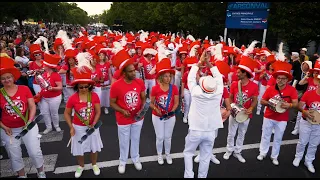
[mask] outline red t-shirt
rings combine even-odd
[[[310,91],[318,89],[317,88],[317,86],[314,82],[314,78],[310,77],[306,80],[308,81],[308,86],[306,91]]]
[[[16,128],[23,127],[25,124],[22,118],[18,116],[6,100],[2,94],[1,92],[0,95],[0,101],[2,113],[1,114],[1,120],[4,125],[10,128]],[[18,85],[18,89],[16,93],[13,97],[9,97],[14,103],[16,107],[17,107],[24,116],[26,115],[26,111],[28,108],[28,101],[26,101],[30,98],[34,98],[30,90],[27,86],[22,85]],[[28,121],[29,120],[28,118],[30,117],[27,117]]]
[[[272,110],[271,110],[268,105],[264,114],[264,117],[267,118],[278,121],[288,121],[289,119],[289,111],[287,110],[283,113],[279,113]],[[291,101],[296,99],[298,99],[298,95],[296,89],[293,87],[289,85],[286,85],[286,87],[280,91],[283,97],[284,96],[288,96],[290,97],[285,97],[284,100],[289,103],[293,102]],[[275,88],[275,86],[270,86],[265,92],[262,98],[262,99],[267,101],[271,98],[276,97],[280,97],[279,94],[279,93]]]
[[[68,108],[74,108],[75,111],[78,112],[81,117],[86,120],[87,119],[88,119],[86,111],[88,102],[80,102],[79,93],[74,93],[68,100],[66,106]],[[91,125],[93,122],[95,114],[95,107],[94,109],[95,104],[100,104],[100,101],[98,96],[95,92],[91,92],[91,104],[90,119],[89,124]],[[79,119],[77,115],[74,115],[73,119],[73,123],[80,126],[85,126],[85,124]]]
[[[62,80],[60,75],[56,72],[51,72],[53,73],[49,76],[47,72],[44,72],[43,74],[43,78],[48,82],[50,86],[55,87],[57,87],[56,82],[61,82],[62,84]],[[42,96],[46,98],[50,98],[57,97],[57,96],[61,95],[62,91],[61,90],[57,91],[53,91],[43,90],[41,92]]]
[[[263,62],[259,60],[255,61],[259,64],[258,65],[257,69],[260,70],[261,70],[263,66],[266,67],[266,63],[268,62],[264,61],[266,62]],[[260,81],[260,77],[261,73],[255,73],[255,75],[254,80],[259,81]]]
[[[34,61],[32,61],[29,65],[29,70],[36,70],[44,68],[43,67],[43,61],[41,59],[41,63],[42,65],[40,66]],[[38,84],[35,80],[35,79],[34,77],[33,84]]]
[[[178,68],[182,66],[182,64],[180,60],[180,58],[176,58],[176,68]],[[180,70],[176,69],[177,71],[181,71],[181,68]]]
[[[143,65],[145,78],[148,79],[155,79],[156,75],[156,74],[151,75],[150,73],[149,75],[150,72],[156,64],[156,61],[153,57],[150,62],[149,64],[145,58],[141,58],[140,61]]]
[[[166,108],[166,106],[169,90],[165,91],[163,91],[160,87],[160,85],[155,85],[157,86],[152,87],[151,96],[155,97],[155,101],[158,102],[154,105],[161,111],[161,115],[158,115],[154,109],[152,112],[152,114],[157,116],[160,117],[167,113],[164,109],[160,108],[159,104],[164,108]],[[168,110],[167,112],[171,112],[174,104],[174,97],[175,95],[179,95],[179,91],[177,87],[178,86],[172,85],[172,95],[169,104]]]
[[[248,99],[253,97],[254,96],[259,96],[258,85],[253,82],[250,79],[249,82],[247,85],[241,87],[242,92],[242,96],[243,102],[247,101],[248,102],[244,103],[243,107],[247,109],[251,106],[252,100],[253,99],[248,100]],[[233,94],[233,102],[237,104],[239,104],[238,89],[238,81],[236,81],[232,83],[230,89],[230,94]],[[250,118],[252,118],[252,114],[251,113]]]
[[[315,110],[320,111],[320,95],[318,94],[317,94],[316,90],[311,90],[306,92],[305,92],[300,101],[306,103],[306,105],[304,109],[305,110]],[[303,117],[305,118],[304,114]]]
[[[263,77],[260,82],[262,82],[260,83],[264,86],[267,86],[268,84],[268,82],[265,77]],[[273,74],[268,71],[266,71],[266,73],[269,78],[269,81],[272,77],[273,79],[272,75]]]
[[[127,84],[124,80],[125,79],[121,78],[113,84],[111,85],[110,94],[110,98],[115,98],[116,100],[116,104],[123,109],[127,110],[131,113],[131,117],[126,117],[121,113],[117,111],[116,112],[116,119],[118,124],[120,125],[124,125],[131,124],[137,122],[133,119],[136,115],[141,109],[141,101],[140,94],[145,91],[145,87],[144,83],[142,79],[137,79],[133,80],[131,84]]]
[[[132,58],[134,61],[135,62],[139,63],[140,61],[141,58],[142,60],[142,56],[140,56],[137,54],[135,54]],[[137,64],[134,66],[137,71],[138,69],[138,64]]]
[[[182,83],[184,83],[184,88],[189,90],[188,87],[187,79],[188,77],[189,71],[185,71],[187,72],[184,72],[182,79]]]
[[[275,86],[276,84],[276,80],[272,75],[271,77],[267,83],[267,86]]]
[[[223,104],[223,100],[227,98],[229,98],[229,92],[227,88],[225,87],[224,87],[221,101],[220,105],[222,106]]]
[[[237,74],[237,68],[233,67],[231,70],[232,73],[231,78],[231,83],[239,80]]]
[[[102,78],[103,76],[104,81],[108,81],[109,80],[109,76],[108,71],[110,67],[110,63],[108,62],[104,63],[103,65],[99,64],[96,65],[97,69],[101,69],[100,70],[102,74]]]
[[[91,78],[93,81],[96,76],[99,80],[100,81],[100,80],[103,76],[101,71],[99,67],[98,69],[98,65],[95,69],[95,72],[92,72],[91,77]],[[101,82],[96,82],[94,86],[97,87],[101,87],[101,84],[99,83]]]

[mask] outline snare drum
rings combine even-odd
[[[308,118],[307,117],[308,122],[314,125],[319,125],[320,123],[320,113],[316,110],[309,110],[309,113],[313,115],[314,117],[314,119],[312,120]]]
[[[248,121],[249,115],[246,114],[246,112],[245,108],[240,107],[240,106],[233,103],[231,105],[232,110],[231,108],[231,114],[238,123],[242,123],[246,121],[247,119]]]
[[[281,106],[284,101],[283,99],[275,97],[274,97],[270,99],[269,98],[268,104],[270,109],[276,112],[281,113],[283,113],[287,110],[282,108],[281,107]]]

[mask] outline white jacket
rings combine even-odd
[[[197,83],[196,80],[196,75],[199,68],[198,66],[193,66],[190,71],[188,77],[188,85],[191,95],[191,103],[189,112],[188,116],[189,128],[190,130],[205,131],[213,131],[219,128],[223,128],[223,124],[220,109],[220,105],[224,88],[222,76],[217,67],[212,67],[210,70],[213,76],[217,82],[217,88],[215,93],[211,94],[205,93]]]

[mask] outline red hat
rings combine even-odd
[[[216,65],[219,71],[224,77],[224,78],[228,78],[228,74],[231,72],[231,69],[229,65],[224,61],[215,61],[215,65]]]
[[[190,48],[191,50],[194,46],[196,49],[197,45],[199,48],[201,44],[200,41],[195,41],[190,44]]]
[[[14,81],[16,81],[20,78],[21,74],[21,72],[14,66],[15,62],[12,58],[6,57],[1,57],[0,60],[0,76],[6,73],[9,73],[13,75],[14,77]]]
[[[44,53],[44,59],[43,64],[51,68],[56,68],[58,64],[61,59],[61,57],[60,56],[56,54],[52,55],[53,54]]]
[[[257,63],[256,61],[247,56],[243,56],[242,55],[239,65],[236,67],[241,69],[244,70],[249,73],[251,77],[247,77],[249,78],[253,77],[254,68],[256,68],[258,64]]]
[[[67,49],[64,54],[65,54],[65,61],[68,61],[69,58],[73,58],[76,59],[77,51],[76,51],[73,49]]]
[[[84,68],[78,68],[76,67],[71,69],[71,71],[73,75],[74,79],[71,83],[71,86],[73,86],[79,83],[87,83],[93,85],[96,83],[91,79],[91,75],[92,73],[90,69],[88,67],[84,66],[82,67]]]
[[[54,42],[54,50],[57,50],[58,46],[63,45],[63,42],[61,38],[56,38]]]
[[[288,77],[289,81],[293,78],[293,77],[290,72],[291,72],[292,66],[290,63],[282,61],[277,61],[275,62],[274,62],[272,66],[273,66],[274,71],[275,72],[271,75],[276,79],[278,75],[284,75]]]
[[[184,67],[188,67],[192,66],[192,65],[197,63],[198,62],[197,58],[193,56],[194,57],[186,57],[183,62]]]
[[[173,69],[171,69],[171,62],[169,58],[163,58],[161,61],[156,64],[156,77],[157,79],[160,75],[168,72],[172,74],[175,74],[175,70]]]
[[[32,44],[32,46],[31,44],[29,48],[30,52],[30,58],[33,60],[35,60],[34,54],[36,54],[41,53],[43,58],[43,51],[41,50],[41,46],[38,44]]]
[[[314,68],[309,70],[311,72],[316,71],[320,72],[320,62],[318,61],[316,61],[314,65]]]
[[[188,54],[187,46],[183,46],[181,47],[180,47],[178,51],[179,51],[179,54]]]
[[[118,53],[114,55],[112,59],[112,63],[116,68],[120,70],[120,72],[122,72],[124,68],[131,64],[133,64],[133,59],[131,59],[128,53],[125,49],[123,49],[118,52]]]

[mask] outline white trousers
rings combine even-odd
[[[145,85],[146,91],[145,89],[146,94],[148,89],[149,89],[149,93],[151,96],[151,91],[153,86],[155,86],[155,79],[145,79],[144,83]]]
[[[93,92],[97,93],[98,96],[101,103],[101,94],[102,90],[101,92],[101,87],[96,87],[96,85],[93,89]]]
[[[40,102],[40,111],[41,113],[44,117],[44,121],[47,129],[52,129],[52,122],[55,128],[59,127],[59,115],[58,111],[61,103],[61,95],[59,95],[59,96],[51,98],[42,98]]]
[[[218,134],[218,130],[220,130],[218,129],[216,130],[215,131],[215,136],[217,139]],[[211,158],[212,156],[212,158],[216,156],[212,153]],[[215,139],[213,142],[213,148],[214,146]],[[197,156],[200,156],[200,152],[199,155]]]
[[[175,116],[172,117],[167,120],[160,120],[160,117],[153,115],[152,116],[152,120],[155,131],[156,137],[156,146],[157,154],[160,155],[162,154],[163,148],[163,143],[165,147],[165,153],[166,155],[170,154],[171,146],[171,140],[173,132],[174,126],[175,126],[176,118]]]
[[[66,86],[65,91],[64,97],[67,99],[69,99],[76,91],[72,88],[74,87],[67,87]]]
[[[136,70],[135,73],[136,71],[136,78],[142,78],[140,72]]]
[[[101,97],[100,101],[101,107],[110,107],[110,88],[101,88]],[[109,81],[106,81],[105,84],[109,84]]]
[[[272,133],[273,128],[274,129],[274,133],[273,144],[272,149],[271,158],[276,159],[278,158],[280,150],[280,148],[284,132],[286,128],[287,124],[287,122],[285,121],[276,121],[271,119],[265,118],[263,120],[263,127],[261,139],[260,146],[259,150],[261,155],[265,156],[268,153],[270,145],[270,141]]]
[[[68,92],[66,91],[68,91],[66,85],[66,74],[60,74],[62,81],[63,90],[62,88],[63,97],[63,101],[66,103],[68,101],[68,97],[66,96],[68,96]]]
[[[23,141],[26,147],[29,157],[30,157],[33,164],[36,168],[41,168],[44,162],[42,151],[40,145],[40,139],[37,137],[39,133],[39,129],[37,123],[27,134],[20,139],[19,140],[15,139],[15,136],[19,134],[22,130],[22,126],[21,128],[11,128],[12,132],[13,133],[11,137],[6,134],[4,130],[0,128],[2,144],[3,144],[7,152],[11,162],[11,166],[13,171],[15,172],[19,171],[24,168],[24,162],[22,157],[21,140]]]
[[[129,152],[129,144],[131,140],[130,154],[131,158],[134,163],[139,161],[139,156],[140,158],[139,151],[140,137],[142,125],[143,125],[143,120],[127,125],[118,125],[118,136],[119,140],[120,156],[119,160],[121,165],[125,165],[127,163]]]
[[[266,86],[265,86],[261,84],[260,85],[258,98],[257,111],[258,112],[260,112],[262,107],[261,103],[260,102],[261,99],[266,90]]]
[[[204,132],[192,130],[189,130],[189,132],[185,139],[185,148],[183,152],[184,156],[185,170],[184,174],[184,178],[194,178],[193,165],[193,157],[198,146],[199,146],[200,153],[200,157],[198,173],[198,178],[206,178],[207,176],[208,171],[210,162],[210,158],[212,154],[212,150],[215,138],[216,138],[216,132],[214,131]]]
[[[180,89],[181,81],[181,72],[176,70],[175,73],[175,82],[174,80],[175,83],[174,84],[178,87],[178,91]]]
[[[184,117],[187,118],[188,118],[189,108],[190,110],[191,98],[191,94],[189,90],[184,88]]]
[[[41,89],[40,85],[36,84],[33,84],[33,88],[36,94],[40,92],[41,90]]]
[[[294,130],[299,130],[300,128],[299,129],[301,118],[302,120],[302,114],[299,110],[298,112],[295,125]]]
[[[230,152],[241,153],[243,147],[242,147],[244,142],[245,136],[250,120],[251,119],[249,119],[242,123],[239,123],[235,120],[234,119],[232,115],[230,115],[229,118],[228,130],[227,143],[227,150]],[[238,133],[236,141],[236,145],[234,145],[234,140],[238,129]]]
[[[317,151],[317,148],[320,143],[320,125],[313,125],[307,121],[302,119],[300,122],[299,136],[299,140],[297,144],[295,157],[300,159],[301,160],[304,154],[305,148],[308,143],[308,145],[307,152],[305,158],[305,162],[308,164],[312,164],[313,160],[315,159],[315,155]]]

